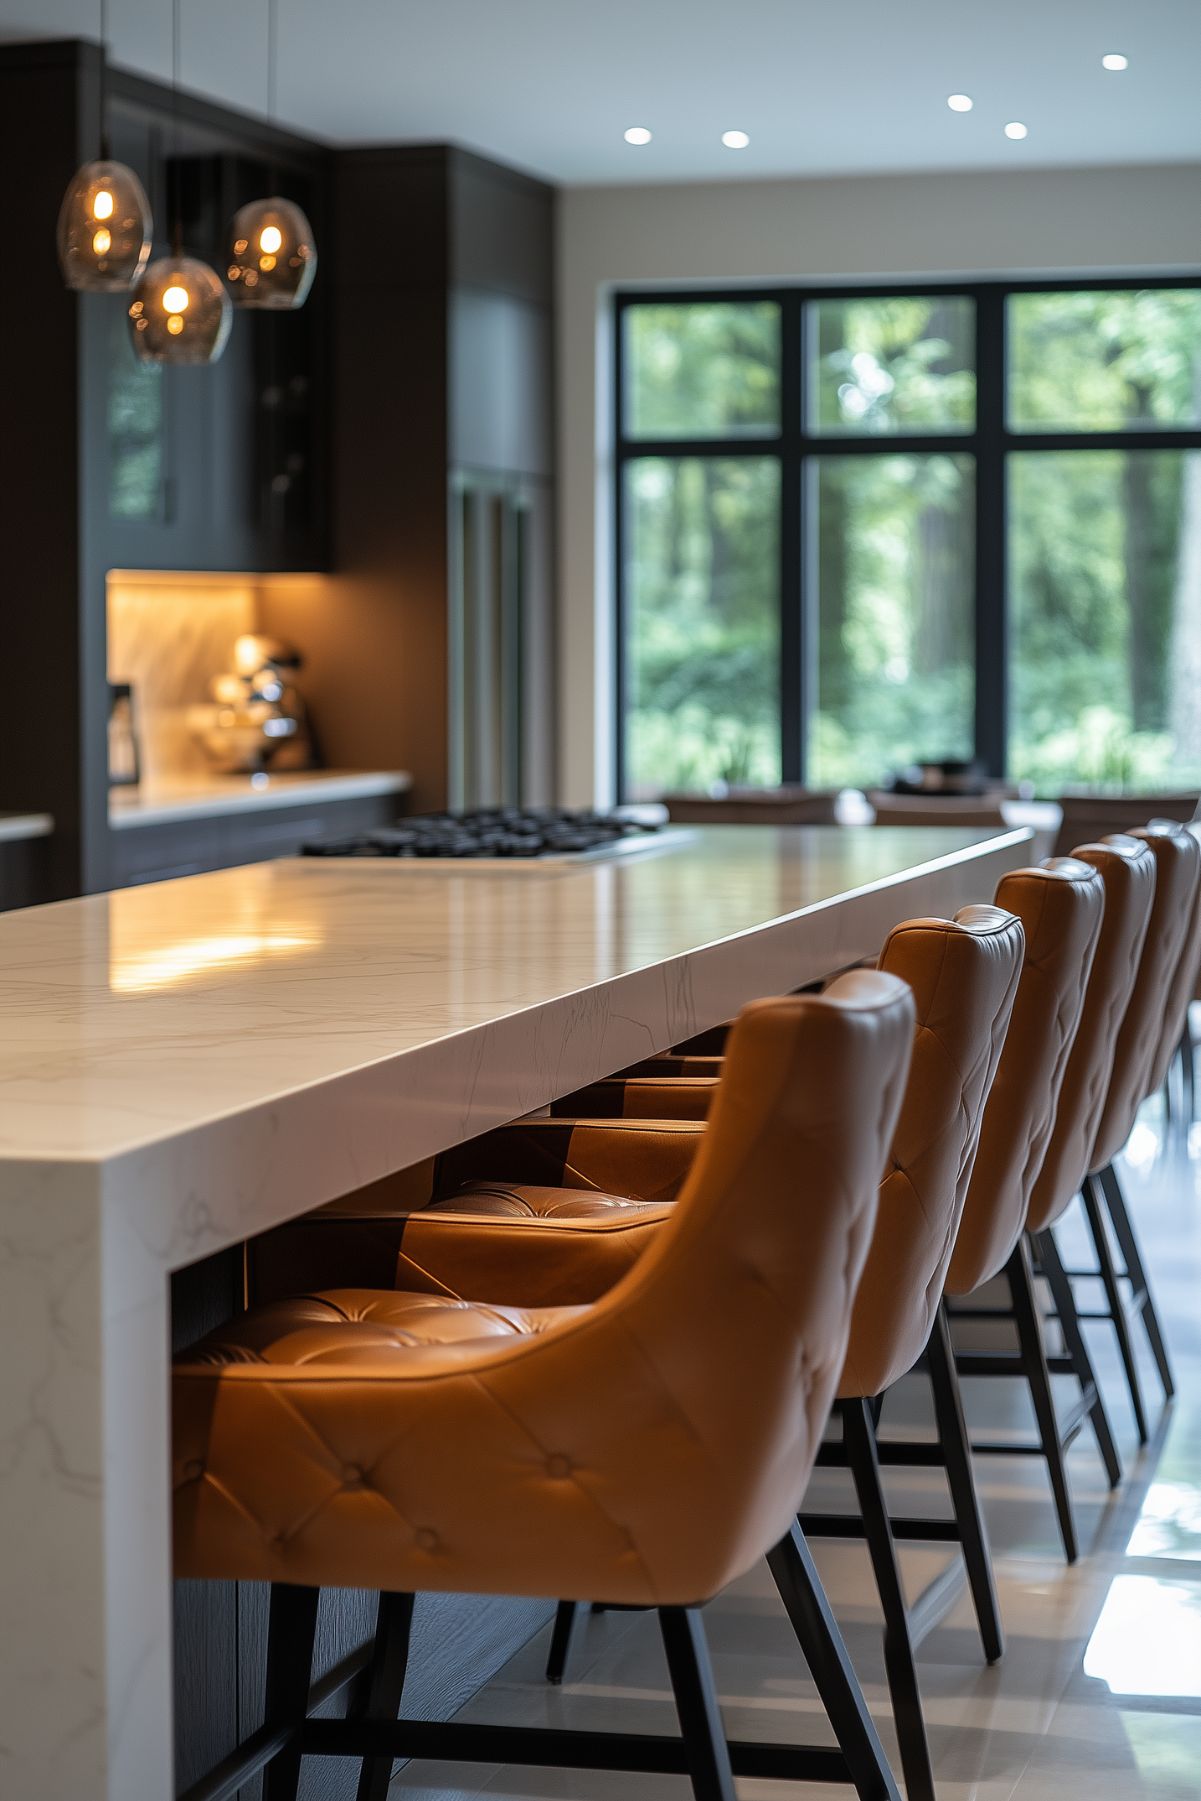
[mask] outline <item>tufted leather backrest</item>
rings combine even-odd
[[[1163,1085],[1173,1056],[1184,1032],[1189,1006],[1197,991],[1198,977],[1201,972],[1201,856],[1197,860],[1194,897],[1189,926],[1185,936],[1180,957],[1169,988],[1159,1040],[1145,1086],[1145,1094],[1154,1093]],[[1173,822],[1156,820],[1151,823],[1156,827]]]
[[[184,1356],[175,1377],[176,1569],[181,1575],[272,1575],[287,1581],[484,1593],[583,1595],[644,1604],[687,1604],[714,1594],[750,1566],[789,1529],[804,1491],[844,1358],[853,1299],[875,1223],[879,1180],[897,1120],[914,1034],[914,1000],[900,979],[876,972],[852,972],[823,994],[755,1003],[736,1020],[710,1125],[672,1215],[631,1272],[591,1306],[546,1312],[531,1332],[406,1347],[368,1329],[340,1363],[335,1346],[305,1364],[303,1330],[266,1360]],[[284,1513],[289,1528],[270,1537],[271,1520]]]
[[[1090,1171],[1102,1170],[1124,1146],[1148,1089],[1177,973],[1192,923],[1201,854],[1201,846],[1187,829],[1168,820],[1131,831],[1129,836],[1147,846],[1156,861],[1156,883],[1149,924],[1129,1001],[1118,1032],[1109,1083],[1089,1161]]]
[[[1002,1270],[1024,1228],[1029,1200],[1051,1132],[1060,1090],[1081,1014],[1104,914],[1105,888],[1097,870],[1074,859],[1056,859],[1002,876],[994,902],[1022,919],[1026,946],[1016,999],[1001,1058],[984,1113],[977,1155],[947,1278],[948,1293],[968,1294]]]
[[[1021,921],[993,905],[965,907],[953,920],[915,919],[894,927],[881,952],[880,968],[907,981],[914,993],[917,1019],[911,1068],[891,1153],[891,1166],[881,1185],[877,1225],[854,1312],[848,1356],[839,1391],[842,1396],[873,1396],[908,1371],[924,1350],[939,1303],[966,1196],[985,1102],[996,1070],[1018,985],[1024,948]]]
[[[1117,1036],[1131,993],[1147,933],[1156,882],[1156,862],[1149,848],[1130,836],[1115,835],[1095,844],[1081,845],[1072,855],[1097,870],[1105,889],[1104,915],[1081,1015],[1060,1090],[1055,1119],[1031,1193],[1027,1215],[1027,1228],[1037,1232],[1055,1221],[1075,1197],[1086,1174],[1111,1073]]]

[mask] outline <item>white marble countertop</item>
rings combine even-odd
[[[948,829],[715,827],[693,830],[671,851],[603,864],[506,867],[284,859],[0,915],[0,1158],[86,1159],[97,1163],[280,1103],[286,1109],[308,1090],[361,1074],[396,1106],[412,1097],[422,1056],[473,1063],[482,1049],[461,1039],[520,1018],[530,1043],[496,1073],[495,1095],[473,1093],[472,1130],[525,1110],[729,1015],[751,995],[796,985],[873,951],[926,866],[961,872],[948,886],[965,899],[991,898],[1000,845],[1018,846],[1022,833],[988,841],[988,833]],[[409,1162],[468,1134],[445,1116],[449,1094],[423,1079],[429,1106]],[[636,1024],[606,998],[613,983],[641,996]],[[343,1187],[362,1177],[362,1142],[344,1158]],[[701,964],[716,971],[712,996],[695,982]],[[866,890],[877,897],[869,910],[847,901]],[[351,1116],[344,1098],[335,1111],[344,1129]],[[782,943],[760,954],[773,931]]]
[[[137,787],[113,789],[109,797],[109,825],[118,830],[224,815],[261,808],[286,807],[407,792],[412,777],[405,771],[354,771],[320,770],[242,775],[202,774],[141,783]]]
[[[12,814],[0,813],[0,843],[22,841],[52,835],[55,823],[51,815],[42,813],[34,814]]]
[[[0,1546],[0,1756],[5,1801],[172,1801],[169,1273],[732,1016],[750,998],[795,987],[872,953],[895,921],[991,898],[999,875],[1028,861],[1030,834],[914,828],[707,827],[662,855],[549,869],[377,868],[296,858],[0,915]]]

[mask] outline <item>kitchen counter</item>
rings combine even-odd
[[[10,814],[0,813],[0,843],[25,841],[52,835],[54,828],[53,817],[47,814]]]
[[[728,1018],[749,998],[797,986],[873,953],[894,921],[990,898],[1000,873],[1027,861],[1030,835],[941,829],[710,827],[656,856],[532,869],[282,860],[0,916],[0,1319],[5,1354],[0,1363],[0,1737],[6,1801],[168,1801],[172,1793],[168,1274]]]
[[[118,830],[269,809],[404,793],[411,787],[411,775],[402,771],[350,771],[326,770],[238,775],[202,774],[140,783],[137,787],[112,789],[109,799],[109,825]]]

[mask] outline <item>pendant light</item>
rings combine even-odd
[[[100,123],[100,158],[80,166],[67,187],[59,213],[57,229],[58,260],[66,287],[80,291],[107,292],[128,290],[143,270],[151,249],[152,217],[148,200],[137,174],[126,165],[111,159],[107,138],[107,0],[101,0],[98,107]]]
[[[181,0],[173,0],[172,82],[175,111],[173,238],[171,254],[153,261],[137,283],[129,309],[130,332],[135,352],[142,361],[161,364],[200,365],[216,362],[223,352],[230,331],[232,312],[230,299],[216,271],[200,259],[183,254],[180,196],[178,112]]]
[[[311,224],[301,207],[279,195],[250,202],[239,209],[233,220],[227,274],[237,302],[241,307],[274,310],[295,310],[304,304],[316,273],[317,255]],[[267,0],[268,119],[274,125],[276,116],[277,0]]]

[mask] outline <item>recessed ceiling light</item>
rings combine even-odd
[[[652,133],[647,127],[633,126],[624,131],[624,140],[631,145],[645,145],[652,141]]]
[[[741,130],[727,130],[722,135],[721,142],[726,147],[732,149],[743,149],[748,147],[750,140],[748,134]]]
[[[973,107],[973,102],[970,96],[958,92],[947,97],[947,105],[952,111],[963,113],[971,111]]]
[[[1124,54],[1116,53],[1110,53],[1102,56],[1102,65],[1105,70],[1115,72],[1124,70],[1128,68],[1128,59]]]
[[[1006,137],[1012,140],[1021,140],[1026,138],[1028,134],[1028,127],[1022,122],[1010,122],[1005,125],[1004,130]]]

